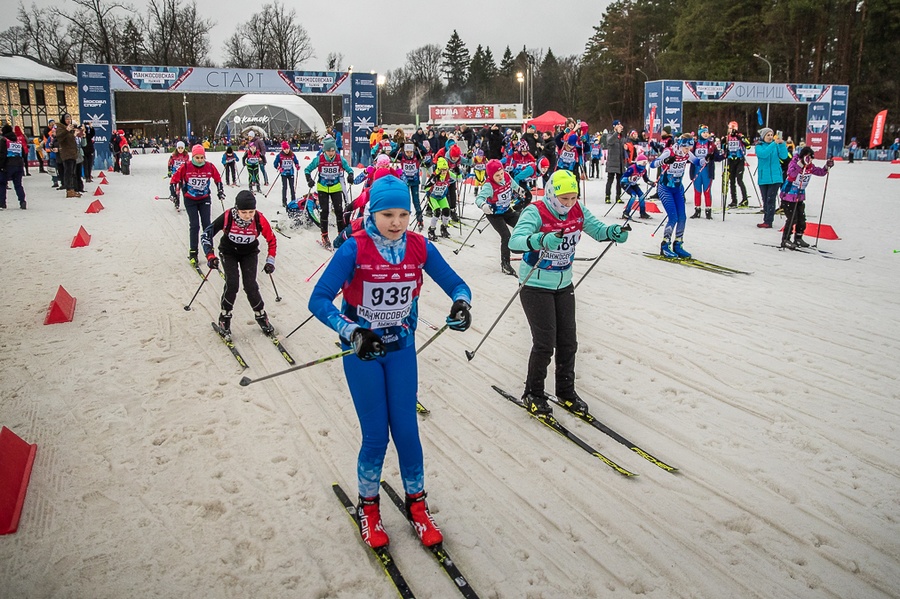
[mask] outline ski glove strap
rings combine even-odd
[[[369,329],[360,327],[355,330],[351,336],[351,342],[354,352],[361,360],[368,361],[385,355],[384,347],[380,337]]]
[[[449,328],[456,331],[466,331],[471,324],[471,320],[470,305],[464,300],[455,300],[452,306],[449,314],[446,319],[446,323]]]

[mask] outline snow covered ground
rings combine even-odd
[[[824,219],[843,239],[819,244],[850,262],[779,250],[753,242],[778,243],[780,233],[757,229],[758,215],[688,221],[685,245],[696,257],[754,273],[731,277],[644,258],[659,248],[651,225],[638,224],[626,244],[611,249],[578,290],[578,389],[599,419],[681,471],[666,473],[605,435],[562,412],[559,419],[600,451],[640,476],[628,480],[535,421],[491,390],[491,383],[520,394],[531,340],[517,301],[470,363],[465,358],[515,291],[515,280],[499,273],[498,238],[491,230],[473,236],[476,247],[452,254],[458,246],[445,241],[441,251],[473,288],[473,327],[465,334],[447,332],[420,356],[420,399],[432,412],[420,418],[430,505],[458,565],[482,598],[900,598],[900,325],[897,318],[900,181],[886,179],[897,164],[837,163],[828,185]],[[0,598],[235,597],[388,598],[396,595],[331,492],[336,480],[354,495],[359,430],[340,364],[336,361],[244,388],[236,361],[211,330],[223,281],[213,275],[189,312],[183,310],[200,281],[187,262],[187,218],[166,201],[165,155],[136,156],[129,177],[110,173],[100,214],[84,214],[92,196],[66,200],[42,174],[27,178],[28,210],[1,212],[6,248],[0,301],[0,422],[39,447],[19,531],[0,539]],[[270,316],[282,336],[306,318],[312,283],[303,282],[326,257],[312,230],[288,230],[291,240],[278,235],[277,304],[269,280],[259,277]],[[450,598],[459,595],[395,508],[386,502],[383,511],[395,556],[417,597]],[[232,327],[253,378],[288,367],[257,327],[241,293]],[[298,362],[334,353],[334,335],[314,320],[284,342]],[[43,327],[44,312],[60,284],[78,299],[74,322]],[[428,278],[419,313],[440,325],[451,303]],[[825,181],[816,177],[809,190],[809,221],[817,222]],[[587,183],[587,207],[603,215],[602,182]],[[281,208],[279,183],[259,208],[272,219]],[[69,248],[80,224],[93,236],[89,248]],[[393,447],[383,474],[398,489],[400,484]],[[586,238],[578,254],[595,257],[604,246]],[[433,332],[421,326],[420,344]]]

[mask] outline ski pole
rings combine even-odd
[[[184,306],[184,311],[191,311],[191,306],[193,302],[198,295],[201,289],[206,282],[209,276],[214,269],[210,268],[209,272],[204,277],[201,282],[198,288],[188,304]]]
[[[272,190],[273,189],[276,182],[278,181],[279,175],[275,174],[277,175],[273,177],[273,181],[266,193],[264,195],[265,198],[267,198],[269,194]]]
[[[486,216],[483,212],[482,215],[473,227],[461,246],[452,252],[456,255],[464,248],[466,243],[472,235],[477,228],[481,221]]]
[[[282,298],[279,294],[276,287],[273,276],[270,272],[269,276],[273,286],[274,292],[275,290],[276,297],[275,301],[279,303],[282,299]]]
[[[332,256],[333,258],[333,254],[327,258],[311,275],[305,279],[305,282],[309,282],[313,276],[317,273],[329,262]]]
[[[760,194],[757,188],[756,181],[755,173],[751,173],[751,183],[758,201],[759,207],[762,208],[762,203]],[[749,171],[749,163],[745,162],[745,166]]]
[[[314,315],[310,314],[304,321],[293,330],[284,337],[287,338],[291,336],[292,334],[298,330],[310,320],[312,319]]]
[[[651,235],[651,237],[655,237],[656,232],[661,228],[668,218],[667,214],[661,221],[660,223]]]
[[[576,290],[579,284],[586,278],[591,271],[603,257],[610,248],[617,244],[611,240],[610,240],[607,246],[599,256],[593,261],[591,265],[587,270],[575,284],[574,287]],[[624,226],[623,229],[625,231],[627,226],[629,231],[630,228],[626,222],[625,228]]]
[[[519,286],[514,294],[506,304],[501,312],[473,351],[466,350],[465,353],[468,361],[472,360],[482,345],[486,340],[512,303],[519,295],[525,285],[539,265],[542,257],[540,255],[537,260],[527,274],[525,278]],[[562,237],[562,229],[556,234]]]
[[[441,328],[424,343],[416,352],[417,356],[419,354],[438,337],[448,328],[448,324],[444,324]]]
[[[245,376],[238,382],[242,386],[247,386],[254,383],[269,379],[329,361],[343,357],[355,352],[352,348],[338,353],[311,361],[301,365],[294,366],[284,370],[254,379]]]
[[[830,174],[830,169],[829,167],[826,174],[824,191],[823,192],[823,197],[822,204],[820,210],[820,214],[817,227],[816,239],[812,247],[817,248],[824,209],[825,201],[827,193],[828,182]],[[831,158],[829,154],[829,159]]]
[[[480,234],[489,227],[491,226],[490,223],[489,223],[480,229],[477,229],[479,234]]]

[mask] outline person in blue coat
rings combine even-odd
[[[778,191],[783,183],[783,177],[782,162],[788,158],[787,146],[783,140],[776,138],[771,128],[765,127],[759,131],[760,139],[756,146],[757,166],[757,181],[762,199],[764,213],[763,222],[756,227],[765,229],[772,228],[776,207]]]
[[[309,309],[319,320],[338,333],[342,349],[354,349],[343,360],[344,372],[362,431],[362,444],[358,455],[357,472],[359,495],[357,515],[363,540],[372,547],[386,546],[389,540],[381,521],[379,506],[379,485],[389,438],[393,438],[406,495],[406,508],[423,545],[430,546],[442,542],[442,536],[428,511],[425,501],[423,456],[416,415],[418,381],[415,342],[419,294],[423,281],[422,272],[428,273],[453,301],[446,323],[449,329],[465,331],[471,323],[471,290],[447,263],[433,244],[419,234],[408,230],[410,215],[410,197],[407,185],[394,176],[386,176],[375,181],[369,191],[369,211],[362,228],[340,246],[314,289],[309,301]],[[340,311],[332,303],[341,291],[343,297]]]

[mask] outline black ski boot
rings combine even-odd
[[[190,250],[189,253],[188,257],[189,261],[192,265],[197,265],[198,263],[197,257],[198,253],[197,250]]]
[[[270,323],[268,319],[267,315],[265,311],[254,312],[255,319],[257,323],[260,327],[262,331],[265,335],[270,335],[274,334],[274,327]]]
[[[222,331],[225,335],[226,339],[231,340],[231,332],[230,325],[232,317],[232,313],[224,311],[220,313],[217,324]]]
[[[800,248],[807,248],[811,246],[807,243],[800,234],[795,234],[793,243],[795,247]]]
[[[434,227],[429,227],[428,230],[427,236],[430,241],[437,241],[438,239],[436,233],[436,231]]]
[[[789,238],[783,238],[782,240],[781,247],[785,249],[787,249],[794,250],[796,246],[793,242],[791,242]]]
[[[697,219],[701,217],[701,208],[698,206],[696,206],[693,215],[689,218],[693,219]]]
[[[646,219],[648,220],[654,218],[645,212],[642,213],[640,213],[640,218],[642,219]]]
[[[605,199],[605,203],[607,204],[611,204],[611,197],[607,195]]]
[[[563,397],[561,396],[557,398],[562,406],[567,410],[577,415],[582,416],[588,413],[589,409],[586,403],[574,392],[569,396]]]
[[[512,267],[509,261],[501,261],[501,271],[505,274],[513,276],[517,276],[516,272]]]
[[[707,220],[712,220],[712,210],[711,208],[707,208],[705,211],[705,216]]]
[[[457,222],[457,224],[460,220],[460,219],[456,211],[454,209],[450,214],[450,221]]]
[[[745,198],[740,202],[739,207],[749,207],[749,203],[747,198]]]
[[[728,204],[727,208],[736,208],[738,205],[736,199],[733,198],[731,202]]]
[[[450,238],[449,230],[447,226],[442,224],[441,226],[440,235],[443,238]]]
[[[526,393],[523,397],[523,402],[525,406],[533,416],[542,417],[552,416],[552,409],[546,396],[542,394],[538,395],[531,393]]]

